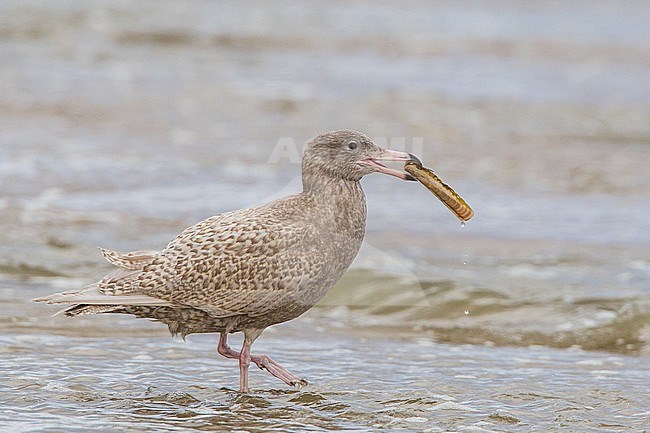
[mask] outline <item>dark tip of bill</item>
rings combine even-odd
[[[419,158],[414,155],[410,153],[408,154],[412,161],[416,163],[421,166],[422,164],[422,163],[419,159]],[[411,179],[414,180],[416,179]]]

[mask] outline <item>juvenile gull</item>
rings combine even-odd
[[[296,318],[308,310],[326,294],[349,267],[359,250],[365,233],[366,217],[365,197],[359,181],[364,176],[376,171],[411,181],[410,175],[385,167],[379,160],[410,161],[411,154],[379,148],[366,136],[356,131],[342,130],[318,135],[307,144],[302,161],[303,192],[256,207],[234,211],[211,217],[184,230],[161,251],[141,251],[122,253],[101,249],[104,257],[119,268],[97,282],[77,290],[55,294],[34,300],[54,304],[73,304],[59,312],[69,316],[109,313],[123,313],[156,320],[167,324],[171,333],[183,336],[193,333],[221,333],[217,349],[222,356],[240,360],[240,392],[248,392],[248,369],[250,361],[291,386],[303,386],[306,381],[288,371],[268,356],[251,354],[251,345],[267,327]],[[227,342],[228,333],[244,332],[244,342],[240,352],[231,349]]]

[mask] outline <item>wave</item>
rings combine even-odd
[[[598,350],[629,354],[641,354],[649,352],[647,344],[650,337],[650,296],[610,298],[597,297],[575,298],[563,297],[561,286],[544,291],[493,287],[489,288],[472,286],[451,279],[421,280],[411,277],[388,275],[365,269],[357,269],[349,272],[317,306],[317,313],[333,321],[335,326],[358,326],[377,327],[381,329],[398,328],[430,336],[434,341],[446,343],[525,346],[540,345],[558,348],[579,347],[586,350]]]

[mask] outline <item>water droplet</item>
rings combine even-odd
[[[464,314],[467,315],[469,315],[469,310],[465,309],[467,310],[464,310]]]
[[[465,221],[461,221],[461,228],[464,228],[465,226]]]

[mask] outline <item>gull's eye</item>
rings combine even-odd
[[[348,144],[348,146],[350,150],[354,150],[357,149],[358,145],[359,144],[355,141],[350,141]]]

